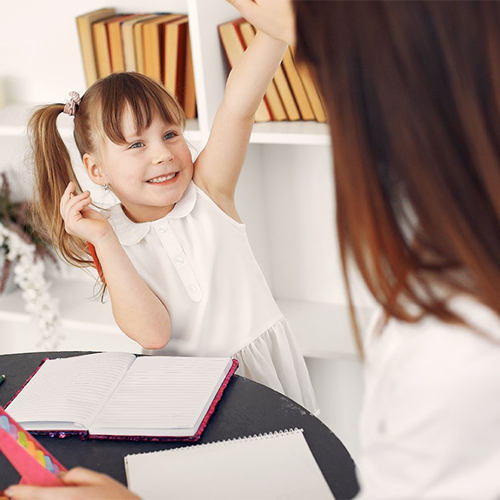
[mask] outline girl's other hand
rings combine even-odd
[[[61,480],[65,483],[66,486],[58,487],[44,487],[21,485],[10,486],[4,493],[14,500],[141,500],[138,496],[134,494],[123,485],[105,474],[98,473],[84,468],[78,467],[60,475]]]
[[[91,202],[90,193],[87,191],[75,196],[73,193],[76,187],[74,183],[70,182],[62,196],[60,204],[60,212],[65,224],[65,229],[68,234],[72,235],[95,244],[96,242],[112,229],[107,220],[97,211],[90,207]]]
[[[226,0],[230,3],[240,12],[242,16],[256,28],[264,32],[270,36],[291,45],[295,45],[295,23],[292,5],[292,0]]]

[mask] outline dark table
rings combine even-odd
[[[292,400],[273,390],[240,376],[235,375],[229,384],[216,410],[198,443],[204,443],[294,428],[302,428],[309,446],[334,495],[337,500],[354,498],[359,489],[355,474],[355,465],[350,455],[338,438],[317,418]],[[126,484],[126,480],[123,459],[128,454],[148,452],[188,445],[183,443],[162,443],[90,440],[82,441],[76,435],[62,439],[45,436],[38,436],[39,441],[68,469],[78,465],[105,473]],[[0,374],[6,374],[6,380],[0,387],[0,405],[4,406],[15,394],[44,358],[68,357],[88,353],[80,352],[37,352],[6,355],[0,355]],[[19,476],[2,454],[0,456],[0,491],[9,485],[19,481]]]

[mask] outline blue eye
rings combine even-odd
[[[170,133],[165,134],[164,139],[165,140],[171,139],[175,137],[176,135],[176,133],[172,132],[168,132]]]
[[[130,149],[133,149],[141,147],[145,144],[139,141],[135,143],[133,143],[130,147]]]

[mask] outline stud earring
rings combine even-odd
[[[110,190],[109,189],[109,187],[106,182],[102,185],[102,188],[106,191]]]

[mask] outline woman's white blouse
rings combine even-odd
[[[494,339],[490,341],[466,327],[446,324],[432,318],[425,319],[414,325],[392,320],[385,327],[381,336],[375,333],[375,321],[366,341],[365,402],[361,417],[361,447],[358,469],[361,491],[357,499],[475,499],[480,500],[500,498],[500,343],[500,320],[491,310],[467,297],[454,298],[450,306],[476,328]]]

